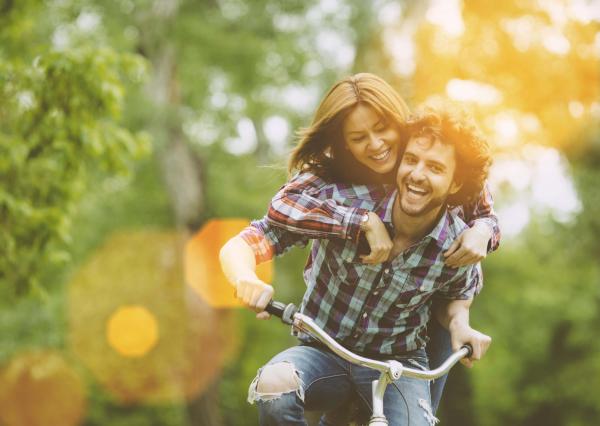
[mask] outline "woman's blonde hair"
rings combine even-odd
[[[337,82],[328,92],[322,100],[309,127],[300,130],[297,134],[299,141],[289,157],[288,170],[291,175],[296,171],[309,171],[318,175],[327,180],[342,182],[362,180],[367,184],[371,180],[377,180],[376,173],[359,163],[345,147],[342,129],[345,118],[359,104],[367,105],[374,109],[378,114],[387,118],[400,129],[408,118],[409,114],[408,106],[397,92],[386,82],[378,76],[368,73],[360,73],[345,78]],[[373,179],[364,178],[370,175]]]

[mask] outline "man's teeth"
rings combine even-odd
[[[408,184],[407,186],[410,191],[418,194],[422,195],[427,193],[427,191],[421,188]]]
[[[374,158],[372,159],[379,160],[384,159],[388,154],[390,151],[389,149],[377,155],[371,157]]]

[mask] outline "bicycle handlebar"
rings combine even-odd
[[[465,357],[470,357],[473,352],[472,347],[467,344],[462,347],[451,355],[442,365],[435,369],[431,370],[422,370],[405,367],[401,364],[394,360],[384,361],[370,359],[354,353],[342,346],[317,325],[312,319],[300,313],[294,304],[285,304],[281,302],[272,301],[266,306],[265,311],[280,318],[286,324],[291,325],[295,328],[308,334],[325,345],[333,352],[342,358],[352,363],[368,367],[383,372],[390,372],[395,379],[403,375],[410,377],[430,380],[438,378],[445,374],[459,361]]]

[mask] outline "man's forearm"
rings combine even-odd
[[[255,255],[251,247],[240,237],[236,236],[229,240],[220,250],[220,261],[223,272],[230,283],[235,287],[237,282],[241,279],[257,279],[256,272],[256,264]]]
[[[469,325],[469,310],[472,302],[472,298],[467,300],[460,300],[438,301],[434,306],[434,313],[437,319],[444,328],[451,330],[451,327],[455,325]]]

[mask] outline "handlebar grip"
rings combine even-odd
[[[285,310],[286,305],[284,303],[272,300],[271,300],[267,306],[265,307],[265,311],[272,315],[282,318],[283,315]]]
[[[271,300],[267,306],[265,307],[265,311],[271,314],[280,318],[283,323],[290,325],[293,323],[293,316],[298,310],[294,304],[286,304],[277,301]]]
[[[473,349],[471,345],[470,344],[466,344],[462,346],[461,349],[463,349],[463,348],[467,350],[467,355],[466,353],[465,358],[470,358],[473,354]]]

